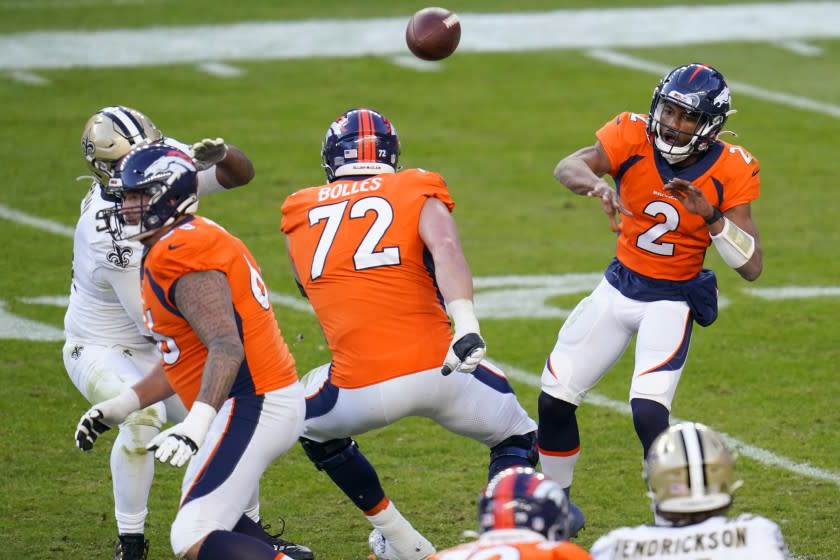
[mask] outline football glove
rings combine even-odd
[[[189,413],[183,421],[162,432],[153,438],[147,446],[147,451],[154,451],[156,459],[163,463],[168,463],[176,467],[181,467],[196,453],[204,441],[210,426],[217,412],[211,405],[200,401],[195,401]]]
[[[455,324],[455,333],[445,359],[441,372],[445,376],[456,370],[466,373],[470,373],[475,370],[486,353],[486,345],[479,332],[479,325],[474,313],[472,301],[466,299],[452,300],[447,305],[447,309]]]
[[[200,170],[206,169],[218,163],[225,158],[227,151],[227,147],[223,138],[206,138],[193,144],[191,150],[193,159],[195,160],[197,168]]]
[[[77,425],[75,433],[76,446],[83,451],[89,451],[93,446],[97,438],[103,433],[124,421],[126,417],[140,408],[139,398],[133,388],[124,391],[118,396],[95,405],[84,414]]]

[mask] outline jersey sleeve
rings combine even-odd
[[[107,267],[103,267],[98,270],[99,279],[110,285],[126,313],[136,325],[140,333],[144,336],[151,336],[145,325],[143,316],[142,291],[136,269],[129,271]]]
[[[420,186],[425,197],[430,198],[437,198],[446,205],[450,212],[454,211],[455,204],[444,178],[438,173],[418,168],[413,170],[416,174],[415,180],[417,185]]]
[[[759,161],[742,147],[725,144],[725,151],[727,158],[724,164],[727,176],[727,180],[725,184],[724,194],[720,209],[725,211],[735,206],[749,203],[759,198],[760,194],[760,168]]]
[[[173,288],[177,279],[190,273],[211,270],[218,270],[224,272],[229,269],[228,264],[236,256],[227,243],[219,242],[221,236],[214,235],[218,226],[211,223],[201,223],[199,228],[194,227],[189,223],[173,230],[174,234],[160,239],[156,245],[155,272],[159,282],[171,282]]]
[[[647,143],[647,116],[629,112],[623,112],[603,125],[595,134],[609,158],[611,167],[609,174],[615,176],[623,162],[633,155],[640,152],[642,144]]]
[[[607,534],[602,536],[595,541],[590,550],[590,554],[594,560],[614,560],[615,540],[612,535],[612,532]]]

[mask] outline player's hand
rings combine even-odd
[[[674,178],[664,185],[665,191],[679,200],[682,204],[689,212],[700,215],[704,217],[709,216],[713,213],[714,209],[713,205],[706,198],[701,189],[695,186],[685,179],[678,178]]]
[[[621,228],[620,220],[618,218],[618,214],[632,216],[632,212],[626,209],[616,191],[605,181],[601,180],[592,190],[587,193],[587,196],[599,198],[604,212],[608,217],[610,228],[614,233],[619,233]]]
[[[211,406],[200,401],[196,401],[184,421],[162,432],[153,438],[146,447],[148,451],[154,451],[156,459],[163,463],[168,463],[176,467],[181,467],[195,454],[204,442],[209,427],[216,415],[216,410]]]
[[[193,159],[194,159],[199,170],[206,169],[218,163],[225,158],[227,151],[227,146],[222,138],[206,138],[193,144],[191,150]]]
[[[92,449],[97,438],[112,427],[101,420],[103,417],[102,411],[95,407],[88,410],[81,418],[77,425],[75,433],[75,439],[77,447],[83,451],[88,451]]]
[[[124,421],[127,416],[140,408],[140,401],[134,389],[127,389],[115,397],[94,405],[81,418],[76,427],[75,436],[76,445],[83,451],[88,451],[93,448],[95,441],[101,434]]]
[[[480,334],[476,332],[469,332],[462,335],[457,331],[453,338],[453,342],[447,354],[441,372],[445,376],[457,370],[464,373],[470,373],[474,371],[486,354],[486,345]]]

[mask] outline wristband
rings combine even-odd
[[[457,332],[470,332],[479,333],[479,325],[473,309],[473,301],[466,299],[457,299],[449,302],[446,306],[447,311],[452,318]]]
[[[724,226],[720,233],[711,236],[712,241],[724,262],[735,270],[746,264],[755,252],[755,238],[751,235],[740,228],[728,219],[724,218]]]
[[[724,217],[723,213],[717,207],[713,207],[713,214],[709,217],[704,217],[704,220],[707,225],[711,225],[719,220]]]

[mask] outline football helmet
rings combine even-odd
[[[497,474],[489,483],[479,498],[478,511],[480,532],[501,529],[519,528],[534,531],[553,541],[565,540],[569,538],[569,530],[568,502],[562,486],[529,467],[512,467]]]
[[[89,167],[101,185],[106,186],[113,175],[118,160],[139,144],[159,141],[163,137],[161,132],[148,117],[135,109],[123,106],[110,106],[98,110],[85,124],[81,139],[83,153]]]
[[[734,491],[742,484],[733,480],[735,458],[728,450],[719,434],[701,423],[685,422],[671,426],[657,437],[652,444],[645,461],[644,476],[648,484],[655,512],[662,517],[679,526],[724,513],[732,504]]]
[[[105,222],[105,227],[116,240],[138,240],[147,237],[159,229],[173,224],[183,214],[194,212],[197,206],[197,168],[191,157],[178,149],[159,143],[141,145],[130,152],[120,161],[114,176],[110,181],[111,188],[120,200],[113,207],[97,212],[97,218]],[[142,205],[128,204],[127,195],[138,192],[149,196]]]
[[[717,138],[731,110],[730,90],[722,74],[712,67],[698,63],[693,63],[673,69],[665,75],[654,90],[648,120],[648,132],[652,137],[656,148],[669,163],[676,163],[685,159],[694,153],[705,151]],[[671,103],[700,116],[689,141],[682,145],[666,140],[664,135],[673,137],[678,131],[661,123],[661,114],[666,103]]]
[[[376,111],[365,108],[356,108],[347,111],[334,120],[327,130],[322,147],[322,163],[329,183],[342,176],[371,175],[383,173],[392,173],[396,172],[400,149],[400,144],[396,130],[389,120]]]

